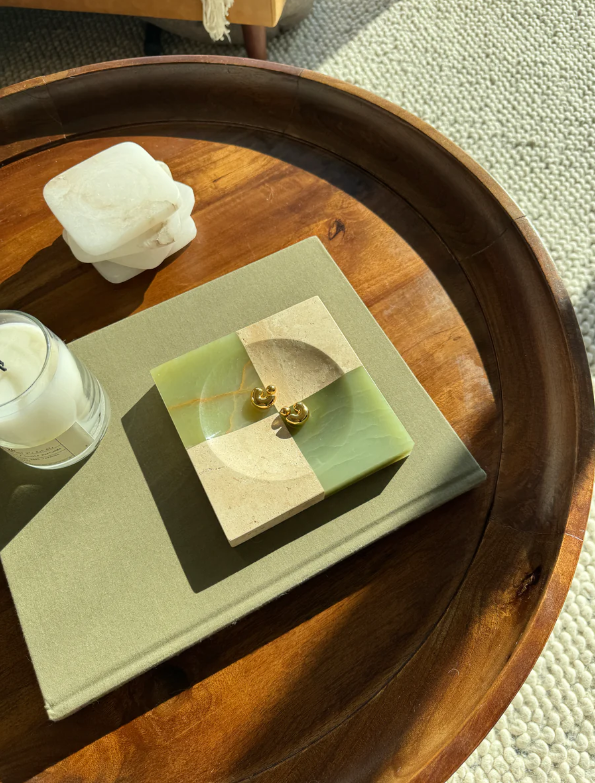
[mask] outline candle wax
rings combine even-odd
[[[40,377],[47,351],[44,333],[35,324],[21,323],[0,323],[0,358],[6,370],[0,370],[0,414],[0,441],[12,445],[27,447],[46,443],[64,433],[78,420],[83,421],[89,414],[90,404],[85,395],[80,371],[73,356],[61,341],[56,340],[51,350],[47,366]],[[34,383],[34,387],[29,393],[23,394]]]
[[[45,361],[47,349],[44,334],[37,328],[30,324],[22,323],[0,325],[0,360],[3,364],[4,370],[0,369],[0,405],[15,399],[33,384],[41,372]]]

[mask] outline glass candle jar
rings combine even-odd
[[[34,317],[17,311],[0,311],[0,447],[22,462],[38,468],[53,469],[73,464],[85,458],[96,449],[108,426],[110,413],[109,401],[98,381],[89,371],[69,350],[64,343]]]

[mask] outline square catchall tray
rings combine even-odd
[[[414,443],[318,296],[312,298],[170,361],[152,371],[152,375],[231,546],[235,546],[368,475],[409,455]],[[294,412],[295,424],[287,414],[296,401],[302,406],[304,421]]]
[[[50,719],[59,720],[137,675],[231,623],[404,524],[482,482],[485,474],[413,375],[318,239],[314,237],[72,343],[70,347],[100,379],[112,402],[112,421],[103,443],[87,462],[59,471],[35,471],[0,453],[0,530],[4,531],[2,560]],[[409,456],[345,487],[349,480],[370,470],[325,473],[313,450],[305,460],[328,496],[240,545],[230,546],[190,458],[153,381],[151,370],[234,333],[246,351],[243,329],[295,307],[313,306],[335,321],[353,352],[334,357],[329,369],[348,379],[362,365],[390,410],[383,409],[393,424],[398,419],[415,444]],[[251,360],[263,385],[276,381],[281,405],[324,394],[338,379],[317,390],[307,386],[308,374],[277,372],[272,382],[255,352]],[[328,405],[335,404],[341,427],[352,419],[334,392]],[[291,283],[297,265],[303,272],[298,292]],[[252,423],[229,434],[249,434]],[[323,355],[333,355],[330,347],[317,346]],[[320,417],[312,403],[312,426]],[[302,385],[291,389],[290,376]],[[299,443],[300,454],[307,454],[307,446]],[[314,336],[301,341],[316,346]],[[278,419],[276,411],[261,421]],[[322,329],[320,339],[333,331]]]

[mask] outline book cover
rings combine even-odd
[[[480,483],[484,473],[433,403],[317,238],[311,238],[72,343],[71,348],[100,379],[112,403],[112,420],[104,441],[89,461],[57,472],[36,471],[0,453],[0,525],[10,531],[2,559],[50,719],[60,720],[128,680],[235,621],[382,536]],[[415,443],[410,457],[340,491],[234,548],[229,544],[151,376],[150,369],[310,298],[320,298]],[[296,264],[303,271],[298,291],[291,281]]]

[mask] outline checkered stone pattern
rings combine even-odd
[[[350,484],[408,455],[414,444],[319,297],[315,297],[170,361],[151,371],[156,384],[231,546],[236,546]],[[310,419],[300,428],[288,427],[279,414],[280,409],[302,400],[310,409]],[[253,387],[277,386],[275,405],[263,412],[249,402]]]

